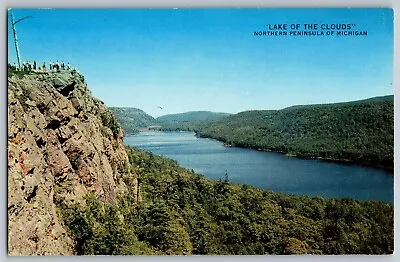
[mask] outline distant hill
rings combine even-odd
[[[139,129],[148,127],[156,124],[156,120],[151,116],[141,110],[136,108],[120,107],[109,107],[114,114],[118,120],[122,128],[124,129],[125,133],[135,133],[139,131]]]
[[[192,111],[190,112],[181,113],[175,114],[170,114],[161,116],[156,119],[158,124],[161,125],[162,129],[167,130],[194,130],[196,125],[205,121],[212,121],[221,119],[230,115],[231,114],[225,113],[221,113],[206,111]]]
[[[333,107],[339,107],[351,105],[363,104],[368,103],[387,102],[392,102],[393,104],[394,99],[394,95],[388,95],[386,96],[381,96],[358,100],[346,102],[333,103],[323,104],[302,105],[297,105],[288,107],[283,109],[284,110],[288,110],[306,108],[311,106],[314,107],[324,107],[328,106]]]
[[[258,110],[242,112],[197,128],[198,136],[210,137],[223,141],[228,145],[253,148],[261,150],[268,150],[281,152],[290,155],[311,158],[318,158],[358,163],[393,169],[394,143],[394,96],[385,96],[344,103],[294,106],[280,110]]]

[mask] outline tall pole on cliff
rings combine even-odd
[[[21,64],[19,50],[18,43],[17,34],[15,26],[17,23],[25,19],[30,18],[30,16],[27,16],[20,19],[14,22],[14,18],[12,14],[11,13],[12,28],[13,32],[14,40],[16,51],[17,58],[18,64],[18,68],[21,68]]]

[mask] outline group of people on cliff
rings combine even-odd
[[[58,60],[55,62],[50,61],[47,68],[46,62],[44,62],[40,65],[35,62],[37,61],[29,62],[31,61],[26,61],[22,64],[22,68],[20,68],[20,70],[27,71],[46,72],[44,71],[50,70],[48,71],[58,72],[61,70],[71,70],[73,69],[68,62],[66,65],[64,62],[58,62]],[[18,69],[18,68],[14,62],[14,67]]]

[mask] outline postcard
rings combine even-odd
[[[133,8],[128,9],[9,9],[8,14],[8,180],[8,252],[9,256],[64,255],[74,256],[87,255],[293,255],[394,254],[394,120],[393,71],[394,41],[393,8]]]

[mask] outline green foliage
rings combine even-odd
[[[156,119],[158,124],[161,125],[161,130],[178,131],[193,131],[199,123],[203,123],[203,124],[207,123],[211,121],[222,119],[230,114],[226,113],[220,113],[205,111],[193,111],[191,112],[182,113],[176,114],[172,114],[161,116]]]
[[[155,249],[165,254],[328,254],[387,254],[393,252],[393,205],[370,201],[363,202],[350,199],[325,199],[318,197],[297,196],[257,189],[247,185],[235,185],[229,182],[228,174],[221,174],[221,180],[211,181],[178,166],[175,161],[128,147],[128,156],[133,166],[139,171],[143,201],[126,218],[134,226],[139,240],[147,243]]]
[[[119,124],[112,112],[108,111],[101,113],[100,115],[103,125],[104,126],[109,128],[112,132],[114,136],[118,136],[117,135],[119,131]]]
[[[93,194],[89,194],[85,199],[86,205],[82,205],[76,204],[66,205],[64,199],[56,199],[56,204],[59,212],[70,232],[76,242],[76,251],[78,255],[128,255],[155,254],[145,243],[139,241],[134,233],[133,228],[130,224],[124,222],[120,215],[118,207],[102,203],[97,200]]]
[[[394,210],[392,205],[373,201],[360,201],[349,199],[324,199],[320,197],[297,196],[258,189],[248,185],[237,185],[230,183],[227,172],[217,181],[211,181],[202,176],[179,166],[176,161],[132,148],[127,148],[128,157],[132,166],[131,171],[134,175],[124,175],[124,181],[128,186],[128,192],[120,196],[118,205],[103,204],[91,194],[86,197],[85,205],[73,204],[68,205],[60,196],[60,190],[55,189],[54,200],[63,219],[71,235],[76,240],[77,254],[173,254],[177,255],[200,254],[245,254],[249,255],[262,254],[392,254],[394,249]],[[132,181],[134,177],[138,178],[143,201],[135,203],[136,186]]]
[[[185,227],[185,221],[176,210],[168,210],[168,206],[165,202],[160,200],[159,202],[150,203],[149,205],[140,205],[133,214],[134,223],[137,227],[137,233],[139,239],[147,242],[158,250],[166,254],[176,254],[180,255],[191,254],[192,250],[192,246],[189,235]]]
[[[19,78],[20,79],[22,78],[26,75],[32,73],[28,71],[22,71],[15,69],[17,68],[11,65],[9,63],[7,69],[8,77],[15,76]]]
[[[135,108],[112,107],[110,109],[115,115],[125,132],[129,134],[138,132],[138,130],[142,128],[146,128],[153,125],[156,125],[156,120],[151,116],[147,114],[143,111],[139,109]]]
[[[21,92],[16,93],[17,98],[19,101],[21,105],[26,111],[29,110],[29,106],[26,103],[30,96],[30,92],[29,88],[25,87],[21,87]],[[16,67],[10,64],[8,64],[7,69],[8,77],[15,76],[19,78],[20,79],[22,78],[26,75],[32,73],[28,71],[21,71],[16,69]]]
[[[125,132],[129,134],[136,133],[141,129],[146,128],[153,126],[161,126],[161,129],[166,130],[173,130],[190,131],[194,130],[196,125],[202,122],[206,122],[215,120],[220,119],[229,115],[230,114],[224,113],[219,113],[204,111],[199,111],[189,112],[178,114],[171,114],[162,116],[155,119],[141,110],[136,108],[111,107],[110,109],[114,113]]]
[[[310,158],[320,158],[330,160],[350,162],[382,167],[393,170],[394,151],[394,111],[393,96],[388,96],[352,102],[334,104],[299,106],[291,107],[281,110],[268,110],[248,111],[236,114],[214,122],[199,124],[194,128],[200,137],[211,137],[224,142],[228,145],[281,152],[289,155]]]
[[[67,155],[68,158],[70,163],[71,163],[72,168],[76,171],[79,169],[79,159],[80,155],[79,152],[68,152]]]

